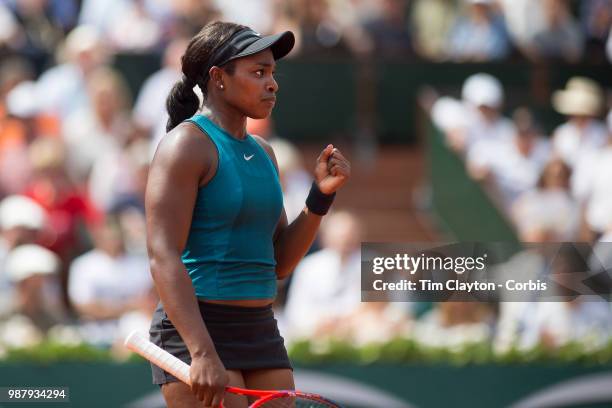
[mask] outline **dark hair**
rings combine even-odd
[[[571,177],[572,170],[567,163],[560,158],[554,158],[549,160],[542,170],[536,186],[540,189],[544,189],[548,187],[547,182],[548,175],[551,170],[555,166],[560,166],[564,179],[563,187],[567,190],[571,187],[569,181]]]
[[[169,116],[165,131],[170,131],[184,120],[192,116],[199,109],[199,100],[193,89],[195,85],[199,87],[204,97],[207,97],[208,72],[203,72],[203,68],[216,50],[237,32],[247,27],[237,24],[217,21],[208,24],[195,36],[191,39],[184,54],[181,58],[183,77],[174,85],[167,98],[166,105]],[[223,67],[229,74],[233,73],[234,64],[230,62]]]

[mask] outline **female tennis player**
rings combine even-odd
[[[336,191],[346,182],[350,174],[350,165],[338,149],[329,144],[318,157],[314,171],[315,179],[302,214],[289,226],[285,215],[274,152],[263,139],[245,133],[246,118],[266,118],[274,108],[278,86],[274,78],[275,61],[289,53],[295,43],[291,31],[264,37],[247,27],[217,21],[207,25],[191,40],[182,58],[183,79],[175,85],[167,99],[168,116],[167,133],[158,146],[149,174],[146,196],[148,246],[152,273],[161,301],[155,313],[150,331],[151,341],[190,365],[191,388],[157,367],[152,365],[154,383],[160,384],[168,407],[220,406],[221,400],[229,408],[247,407],[247,398],[223,393],[226,385],[256,389],[294,389],[292,369],[271,308],[276,292],[276,280],[287,277],[311,245],[322,218],[331,205]],[[205,97],[202,109],[193,89],[196,85]]]

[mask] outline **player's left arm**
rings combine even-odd
[[[294,268],[307,252],[314,240],[322,219],[321,215],[314,214],[305,206],[301,214],[289,225],[284,208],[274,235],[274,241],[276,265],[276,271],[278,279],[282,279],[290,275]],[[314,175],[316,185],[323,194],[331,195],[344,185],[350,176],[351,170],[350,163],[342,154],[339,149],[333,147],[333,145],[328,145],[321,153],[317,159]],[[254,137],[269,155],[278,170],[276,158],[272,148],[265,140],[259,137]]]

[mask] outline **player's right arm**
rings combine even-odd
[[[185,343],[192,357],[190,374],[193,393],[208,406],[218,406],[222,399],[225,387],[229,380],[224,367],[217,354],[209,334],[202,319],[192,283],[181,260],[181,255],[185,247],[192,219],[192,214],[199,186],[209,180],[216,168],[216,151],[210,139],[204,136],[191,123],[185,123],[178,126],[164,137],[159,145],[149,171],[145,200],[147,228],[147,241],[152,277],[166,313]]]

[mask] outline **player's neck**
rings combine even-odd
[[[246,116],[229,105],[225,105],[223,106],[207,106],[209,112],[205,114],[209,119],[228,133],[237,139],[242,139],[246,138]]]

